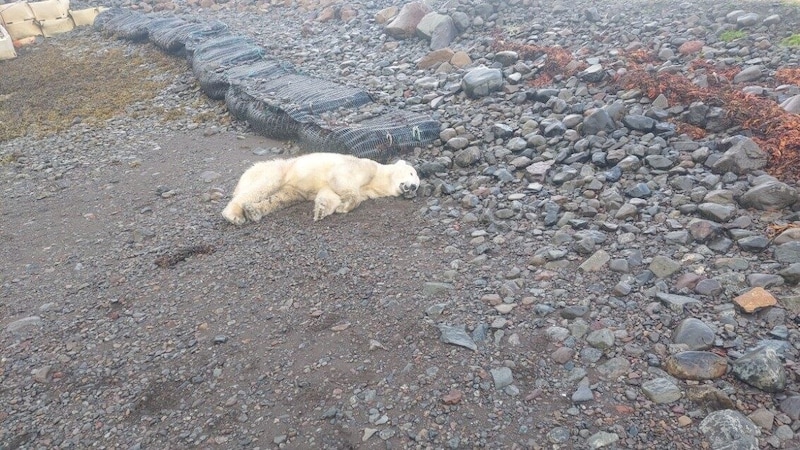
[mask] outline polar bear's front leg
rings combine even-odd
[[[314,221],[320,220],[332,214],[339,209],[342,202],[342,200],[336,193],[329,189],[321,189],[318,193],[315,199],[314,214]]]
[[[245,214],[243,209],[241,205],[236,202],[230,201],[222,213],[223,217],[229,222],[235,225],[243,225],[246,221]]]

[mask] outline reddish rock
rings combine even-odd
[[[473,62],[467,53],[463,51],[457,51],[453,56],[449,62],[455,67],[459,68],[463,68],[467,66]]]
[[[427,69],[442,63],[447,62],[454,56],[454,52],[449,48],[444,48],[429,52],[429,53],[421,58],[417,63],[417,67],[420,69]]]
[[[321,23],[327,22],[335,18],[336,14],[335,8],[331,6],[322,9],[318,15],[316,20]]]
[[[339,15],[340,19],[344,22],[348,22],[352,20],[358,16],[358,12],[352,5],[346,4],[340,8]]]
[[[416,32],[417,26],[424,16],[431,11],[430,7],[421,2],[412,2],[403,6],[399,13],[386,27],[385,31],[390,36],[401,39],[408,38],[414,36]]]
[[[774,296],[761,287],[757,287],[733,299],[734,303],[746,313],[752,313],[764,308],[776,305],[777,302]]]
[[[463,397],[463,393],[459,390],[453,389],[448,393],[442,396],[441,400],[444,404],[451,405],[459,404]]]
[[[677,378],[687,380],[712,380],[724,376],[727,370],[727,360],[720,356],[710,352],[700,351],[684,351],[671,356],[665,360],[665,368],[667,372]]]
[[[701,51],[704,45],[703,41],[696,40],[692,40],[683,43],[678,49],[678,52],[682,55],[690,55],[695,54]]]
[[[382,10],[375,14],[375,20],[378,24],[382,24],[386,23],[397,15],[399,10],[398,6],[391,6]]]

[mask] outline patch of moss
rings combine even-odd
[[[0,142],[30,133],[37,135],[46,135],[67,129],[77,120],[89,124],[101,124],[111,117],[126,114],[126,108],[135,103],[153,98],[165,89],[171,80],[187,68],[185,62],[177,58],[172,58],[153,48],[146,46],[136,46],[132,49],[106,42],[98,47],[96,35],[76,34],[62,38],[44,39],[29,47],[23,48],[18,58],[3,62],[0,89]],[[158,110],[144,113],[160,115]]]
[[[789,47],[800,47],[800,34],[794,34],[785,38],[781,41],[781,45]]]
[[[722,32],[719,37],[721,41],[726,42],[730,42],[739,39],[744,38],[747,34],[743,31],[739,30],[727,30]]]

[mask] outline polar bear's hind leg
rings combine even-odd
[[[292,189],[282,189],[260,201],[248,203],[244,203],[244,212],[247,218],[254,222],[258,222],[264,216],[273,212],[304,200],[305,198],[300,191]]]

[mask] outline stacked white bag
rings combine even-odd
[[[13,43],[41,36],[48,37],[71,30],[76,26],[92,25],[95,18],[102,9],[97,7],[73,11],[69,9],[69,0],[45,0],[36,2],[18,1],[14,3],[0,5],[0,60],[14,58],[16,54]]]

